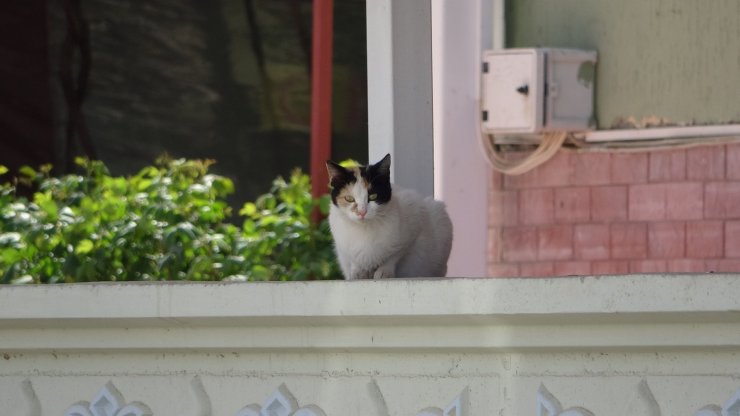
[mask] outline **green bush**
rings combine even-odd
[[[335,278],[341,276],[334,258],[327,221],[311,222],[311,214],[318,207],[325,215],[329,205],[328,195],[318,199],[311,198],[309,177],[296,170],[287,181],[277,177],[270,192],[244,205],[240,212],[244,219],[242,227],[229,223],[231,212],[224,198],[233,191],[233,182],[227,178],[207,173],[212,161],[186,160],[162,160],[130,177],[113,177],[100,161],[77,160],[84,173],[57,178],[49,176],[50,166],[43,166],[38,172],[25,166],[16,182],[35,185],[37,190],[31,201],[15,195],[15,187],[9,182],[0,185],[0,283],[47,283],[146,280],[295,280]],[[8,171],[0,166],[0,176]]]

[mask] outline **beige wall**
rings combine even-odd
[[[599,54],[596,90],[596,106],[599,128],[611,128],[632,117],[639,123],[646,118],[655,121],[662,118],[671,123],[719,123],[740,122],[740,2],[733,0],[702,1],[668,0],[620,0],[516,0],[507,2],[507,42],[509,47],[571,47],[597,50]]]
[[[167,283],[0,286],[0,408],[5,416],[142,416],[147,415],[172,416],[485,416],[695,415],[708,416],[735,415],[740,402],[740,320],[737,313],[740,296],[739,275],[639,276],[588,278],[528,279],[472,279],[288,282],[184,284]]]

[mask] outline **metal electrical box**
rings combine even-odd
[[[533,49],[505,49],[485,52],[483,56],[482,99],[482,116],[483,131],[490,134],[530,134],[554,131],[587,131],[594,125],[593,106],[593,91],[597,52],[569,49],[537,48]]]

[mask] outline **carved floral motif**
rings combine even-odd
[[[591,412],[583,408],[578,407],[574,407],[563,410],[561,405],[557,398],[554,397],[546,388],[542,383],[537,391],[537,416],[595,416]]]
[[[65,412],[65,416],[153,416],[152,411],[145,404],[138,402],[133,402],[126,405],[122,394],[116,388],[112,382],[107,382],[90,402],[78,402],[71,407]]]
[[[740,389],[735,392],[735,394],[729,399],[728,399],[722,407],[715,405],[709,405],[704,407],[696,412],[694,416],[740,416]]]
[[[108,381],[90,402],[79,402],[67,409],[64,416],[154,416],[148,405],[138,402],[133,402],[126,404],[123,396],[112,383]],[[238,411],[234,416],[327,416],[317,405],[300,406],[285,384],[281,384],[262,404],[250,404]],[[581,407],[572,407],[564,409],[559,400],[542,383],[537,392],[537,416],[594,416],[593,412]],[[635,415],[660,416],[661,411],[646,380],[642,379],[634,397],[628,403],[625,413]],[[418,412],[416,416],[468,416],[468,389],[467,387],[444,408],[428,407]],[[693,416],[740,416],[740,389],[721,406],[714,404],[705,406],[695,412]],[[205,391],[199,378],[195,378],[193,384],[196,393],[200,392],[205,396]],[[40,405],[37,399],[31,401],[31,414],[40,413]],[[30,391],[29,397],[36,398],[29,380],[25,380],[24,389]],[[205,402],[200,405],[206,414],[210,413],[210,403],[206,396]]]
[[[624,414],[634,415],[657,416],[661,416],[662,412],[646,380],[644,378],[638,386],[635,396],[628,404]],[[585,409],[578,407],[571,408],[563,410],[559,401],[546,389],[544,385],[541,385],[537,394],[537,416],[595,416],[591,412]],[[722,407],[713,404],[705,406],[694,413],[694,416],[740,416],[740,388]]]
[[[426,408],[420,411],[416,416],[467,416],[468,412],[467,410],[468,404],[468,390],[467,387],[443,409],[435,407]]]
[[[264,402],[261,406],[257,404],[251,404],[238,411],[235,416],[326,416],[324,412],[318,407],[314,405],[308,405],[300,408],[297,401],[285,384],[281,384]]]

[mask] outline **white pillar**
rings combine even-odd
[[[415,189],[426,195],[432,195],[434,191],[434,152],[432,106],[432,78],[431,5],[430,0],[368,0],[366,4],[367,18],[367,39],[369,158],[372,163],[376,162],[388,153],[392,153],[392,181],[402,186]]]
[[[448,277],[481,277],[487,274],[487,201],[489,169],[481,152],[479,142],[479,86],[482,49],[491,47],[492,37],[490,19],[493,14],[491,0],[432,0],[433,99],[434,135],[434,184],[436,198],[445,201],[454,226],[454,238],[452,251],[448,266]]]

